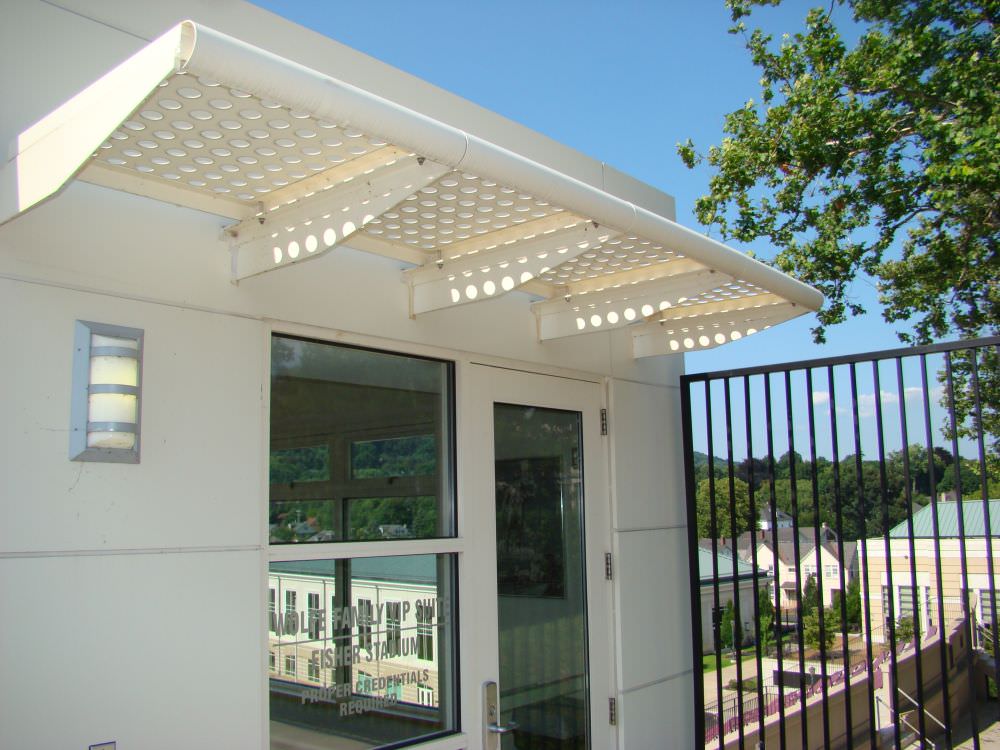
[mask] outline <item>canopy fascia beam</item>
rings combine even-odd
[[[498,296],[523,286],[551,268],[579,255],[619,235],[613,230],[598,226],[591,221],[561,213],[467,241],[481,245],[495,245],[491,249],[470,253],[474,246],[463,243],[450,247],[449,254],[458,256],[451,260],[404,272],[404,279],[409,287],[411,317],[427,312]]]
[[[345,242],[377,216],[391,209],[421,188],[433,182],[449,171],[448,167],[425,159],[412,156],[397,160],[360,179],[343,182],[279,210],[244,220],[227,231],[231,235],[232,277],[236,282],[255,275],[316,257]]]
[[[542,341],[604,330],[617,329],[642,320],[687,299],[732,281],[732,278],[711,269],[701,268],[687,272],[654,280],[613,287],[576,296],[570,295],[533,304],[532,309],[536,316],[539,337]]]
[[[105,140],[165,78],[183,68],[193,51],[195,43],[195,24],[182,23],[155,40],[63,104],[36,124],[21,133],[11,147],[10,159],[0,168],[0,225],[57,193],[88,164],[90,158]]]
[[[646,323],[635,327],[632,332],[633,346],[633,355],[635,359],[710,349],[751,335],[809,312],[804,306],[782,301],[777,304],[753,305],[762,297],[774,297],[774,295],[759,295],[741,300],[746,306],[739,309],[698,315],[694,317],[684,316],[676,320],[665,320]]]

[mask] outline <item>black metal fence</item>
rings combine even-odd
[[[978,749],[984,731],[999,731],[998,706],[996,570],[1000,562],[1000,338],[993,338],[756,368],[687,375],[681,379],[695,661],[696,726],[707,747],[767,748],[952,748],[967,740]]]

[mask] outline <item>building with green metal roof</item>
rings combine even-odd
[[[966,589],[969,615],[977,627],[986,628],[995,622],[997,609],[996,578],[1000,568],[1000,499],[958,501],[941,500],[918,509],[912,516],[913,540],[910,540],[910,520],[904,520],[889,531],[888,540],[882,537],[866,539],[867,559],[861,561],[860,569],[867,572],[867,586],[862,585],[862,592],[869,592],[873,641],[881,641],[889,630],[890,620],[896,623],[905,618],[912,618],[919,622],[923,633],[942,625],[937,615],[940,603],[946,625],[965,616],[962,591]]]
[[[936,506],[938,534],[940,538],[959,538],[959,520],[967,537],[985,537],[986,519],[988,513],[992,538],[1000,537],[1000,499],[991,499],[984,503],[982,500],[968,500],[961,502],[940,502],[929,504],[913,514],[912,518],[914,538],[934,538],[934,512]],[[909,534],[908,521],[903,521],[890,530],[890,538],[908,538]]]

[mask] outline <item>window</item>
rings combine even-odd
[[[402,617],[401,616],[401,602],[386,602],[385,648],[386,654],[391,657],[401,655],[401,645],[402,641],[401,632]]]
[[[994,616],[993,602],[991,599],[991,589],[981,589],[979,592],[981,614],[980,619],[981,624],[991,626],[995,621]]]
[[[837,567],[834,565],[825,565],[824,568],[824,573],[825,577],[829,578],[833,578],[837,576]]]
[[[269,670],[273,672],[276,668],[276,655],[274,649],[269,649],[268,660]]]
[[[308,621],[308,631],[310,640],[318,640],[325,624],[323,618],[324,614],[320,607],[320,597],[319,593],[308,593],[307,596],[308,609],[307,613]]]
[[[899,586],[897,588],[899,603],[899,607],[897,613],[897,622],[904,618],[914,619],[914,589],[910,586]]]
[[[276,610],[268,647],[278,666],[270,671],[270,723],[273,747],[283,746],[290,731],[302,745],[362,748],[418,741],[457,730],[457,634],[454,624],[458,542],[455,535],[454,363],[274,334],[271,341],[269,501],[269,612]],[[412,539],[426,540],[427,553],[402,556],[395,551]],[[425,707],[416,710],[416,681],[425,682]],[[361,551],[355,558],[343,555],[345,541]],[[430,603],[417,625],[415,604]],[[336,700],[325,691],[336,685]]]
[[[276,589],[272,587],[269,588],[268,609],[268,620],[270,632],[275,632],[276,628]],[[273,651],[272,653],[272,669],[273,667]]]
[[[272,544],[340,542],[344,541],[445,538],[454,536],[453,448],[453,365],[446,362],[277,335],[272,336],[269,535]]]
[[[388,733],[407,741],[455,730],[453,708],[456,689],[454,607],[457,556],[453,553],[431,554],[271,561],[268,569],[282,605],[298,605],[297,593],[284,585],[290,581],[305,597],[303,611],[296,613],[297,628],[270,634],[269,650],[276,651],[279,674],[271,671],[270,721],[294,726],[326,747],[373,747],[383,744]],[[386,700],[355,705],[355,712],[341,716],[339,705],[356,699],[344,694],[329,702],[317,692],[317,686],[350,686],[354,696],[374,696]],[[324,614],[326,626],[317,642],[306,639],[308,613],[319,605],[330,607]],[[426,698],[433,701],[415,715],[417,681],[434,690]],[[388,545],[374,542],[380,550]]]
[[[419,659],[428,661],[433,660],[433,630],[432,626],[433,616],[433,605],[418,601],[416,606],[417,628],[417,654]]]
[[[372,632],[373,612],[372,601],[369,599],[359,599],[357,607],[357,621],[358,643],[360,647],[368,651],[372,651]]]
[[[888,638],[889,627],[892,622],[892,603],[890,590],[888,586],[882,585],[882,604],[883,618],[885,623],[886,629],[885,637]]]
[[[417,692],[417,703],[422,706],[435,707],[434,692],[432,688],[422,683],[418,683]]]

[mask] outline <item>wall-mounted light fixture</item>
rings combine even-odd
[[[71,413],[70,460],[138,463],[140,454],[140,407],[143,330],[85,321],[76,321]]]

